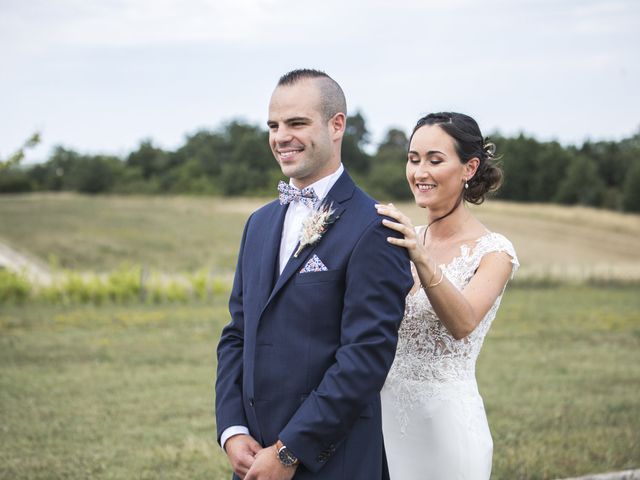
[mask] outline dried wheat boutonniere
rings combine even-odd
[[[299,238],[299,245],[293,257],[297,258],[304,248],[308,246],[312,246],[319,242],[323,235],[328,230],[326,229],[338,219],[333,216],[336,210],[332,208],[333,204],[323,204],[306,218],[303,221]]]

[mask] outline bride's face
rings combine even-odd
[[[468,174],[468,166],[462,163],[456,151],[454,139],[437,125],[425,125],[416,131],[411,140],[406,168],[406,173],[408,182],[418,206],[436,211],[450,209],[457,200],[461,192]]]

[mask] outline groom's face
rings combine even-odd
[[[333,121],[325,119],[321,111],[320,91],[313,79],[306,79],[290,85],[276,87],[270,102],[268,122],[270,147],[284,174],[291,179],[298,188],[303,188],[332,173],[339,163],[339,155],[335,154],[334,142],[336,137],[332,127]]]

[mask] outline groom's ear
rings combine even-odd
[[[346,114],[339,112],[334,115],[329,121],[329,128],[334,140],[341,139],[345,133],[346,125]]]

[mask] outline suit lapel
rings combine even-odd
[[[335,211],[334,216],[337,222],[346,208],[347,200],[352,197],[355,186],[354,182],[345,170],[328,193],[326,197],[325,202],[332,205],[332,207]],[[316,247],[306,247],[297,258],[291,256],[284,269],[277,281],[270,296],[265,304],[265,308],[293,275],[295,273],[299,271]],[[335,224],[329,227],[329,229],[334,228]],[[321,238],[319,244],[325,239]],[[282,225],[279,230],[282,231]],[[298,246],[293,250],[296,251]]]
[[[274,212],[270,222],[272,228],[265,234],[263,253],[261,260],[260,278],[259,280],[261,305],[266,304],[274,285],[274,278],[277,278],[277,273],[279,270],[278,256],[280,248],[283,227],[288,205],[279,205]]]

